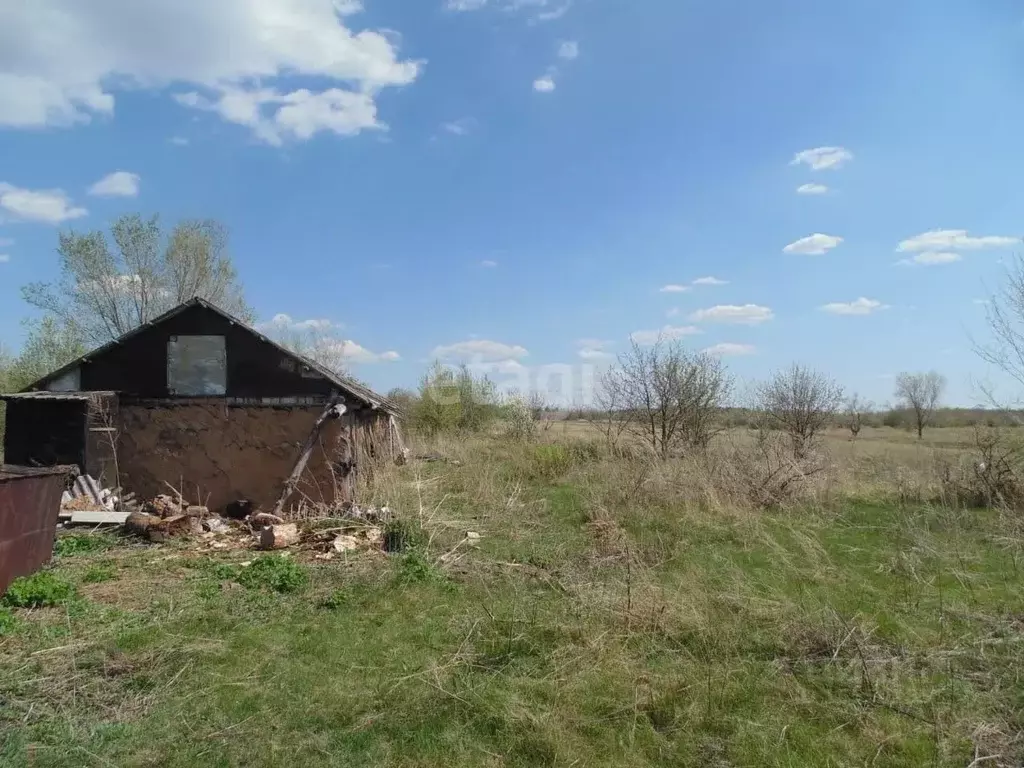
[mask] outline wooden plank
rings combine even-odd
[[[72,525],[93,525],[108,524],[123,525],[130,514],[126,512],[92,511],[73,511],[66,520]],[[62,512],[60,516],[62,520],[65,520],[66,512]]]
[[[280,516],[286,502],[293,492],[307,464],[318,436],[324,423],[330,418],[340,418],[346,411],[345,406],[336,402],[331,402],[319,417],[315,423],[304,444],[297,463],[286,481],[280,497],[274,508],[274,515]]]

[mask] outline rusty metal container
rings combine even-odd
[[[0,595],[4,592],[15,578],[35,572],[51,559],[62,495],[68,475],[78,473],[77,467],[64,466],[37,468],[0,464]]]

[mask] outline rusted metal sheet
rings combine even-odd
[[[42,468],[32,468],[2,464],[0,468],[0,594],[4,591],[15,578],[33,573],[49,561],[51,557],[60,507],[61,496],[65,488],[65,480],[68,475],[77,473],[77,468],[65,466]]]

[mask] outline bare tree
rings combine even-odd
[[[763,426],[785,432],[789,437],[794,456],[800,458],[806,456],[813,446],[817,436],[829,423],[842,402],[843,389],[824,374],[794,363],[789,369],[777,372],[769,381],[757,387],[756,392],[757,407]]]
[[[984,361],[995,366],[1014,379],[1020,386],[1024,388],[1024,258],[1017,256],[1007,271],[1005,283],[1000,291],[991,297],[987,304],[987,321],[994,340],[984,345],[975,344],[975,351]],[[1002,407],[993,391],[982,386],[985,395],[994,406]],[[1019,399],[1011,405],[1019,405]]]
[[[851,439],[856,439],[863,426],[863,415],[871,410],[871,403],[860,399],[861,398],[855,393],[846,400],[843,418],[843,423],[846,428],[850,430],[851,435]]]
[[[895,394],[901,406],[913,412],[916,430],[920,440],[923,436],[924,427],[928,426],[940,400],[946,384],[946,379],[936,371],[922,373],[902,373],[897,376]]]
[[[54,318],[60,325],[80,332],[82,341],[88,344],[105,344],[192,297],[201,297],[250,322],[252,314],[243,297],[237,274],[227,250],[227,233],[219,223],[208,220],[188,220],[178,223],[165,238],[157,217],[145,219],[134,213],[117,218],[110,231],[114,247],[103,232],[80,233],[66,232],[59,236],[60,279],[55,283],[31,283],[22,290],[25,300]]]
[[[348,375],[347,357],[351,343],[339,336],[336,327],[326,324],[314,324],[299,328],[271,325],[268,332],[270,337],[286,348],[340,375]]]
[[[718,420],[719,412],[731,392],[732,381],[719,357],[688,353],[679,342],[660,340],[646,348],[634,342],[630,350],[619,356],[618,364],[607,372],[601,382],[601,400],[622,412],[624,427],[648,443],[656,454],[666,458],[676,448],[703,450],[722,428]]]
[[[628,427],[633,415],[625,406],[619,384],[619,373],[617,369],[612,368],[600,374],[595,383],[594,398],[595,407],[585,412],[585,417],[593,424],[598,424],[609,447],[614,448]]]

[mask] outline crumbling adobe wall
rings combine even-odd
[[[201,403],[121,406],[121,431],[118,449],[122,487],[143,499],[170,491],[165,482],[179,489],[188,500],[219,510],[234,500],[249,499],[268,512],[274,506],[310,432],[324,407],[229,406],[221,400]],[[304,475],[290,503],[296,503],[303,495],[315,501],[335,501],[336,490],[341,491],[330,462],[344,460],[347,441],[341,423],[332,419],[324,425]]]

